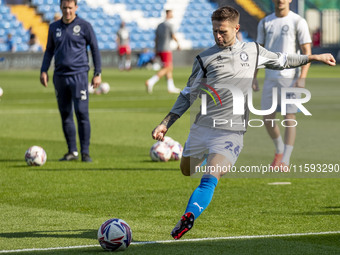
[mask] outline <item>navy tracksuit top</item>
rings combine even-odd
[[[87,72],[89,69],[89,64],[87,48],[88,44],[90,47],[95,69],[94,73],[101,73],[101,60],[97,40],[91,24],[83,19],[77,16],[70,24],[63,23],[61,19],[49,25],[48,39],[41,69],[41,72],[47,72],[49,68],[51,61],[54,55],[55,69],[55,74],[60,75],[71,75],[83,72]]]

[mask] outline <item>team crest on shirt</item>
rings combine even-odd
[[[73,35],[75,35],[79,36],[80,35],[81,27],[78,25],[77,25],[73,27]]]
[[[243,61],[243,63],[241,63],[241,66],[244,67],[249,67],[249,63],[247,63],[249,59],[249,57],[247,53],[243,51],[240,53],[240,57],[241,61]]]
[[[288,25],[284,25],[281,30],[281,34],[283,35],[288,33],[289,29],[289,26]]]
[[[243,62],[247,62],[249,59],[249,57],[247,53],[243,51],[243,52],[240,53],[240,58]]]

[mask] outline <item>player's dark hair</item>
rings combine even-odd
[[[213,12],[211,19],[213,21],[234,21],[238,23],[239,21],[240,16],[239,12],[235,9],[229,6],[223,6],[225,7],[221,7]]]
[[[63,1],[68,1],[69,2],[73,1],[75,4],[76,6],[77,4],[77,0],[60,0],[60,6],[61,6]]]

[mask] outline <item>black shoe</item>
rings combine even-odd
[[[172,231],[171,234],[175,240],[179,239],[187,232],[193,227],[194,223],[194,214],[193,214],[189,212],[182,216],[180,220]]]
[[[91,157],[87,154],[82,154],[82,161],[85,162],[92,162],[92,161]]]
[[[76,152],[69,152],[63,156],[64,157],[58,160],[60,161],[71,161],[78,160],[78,153]]]

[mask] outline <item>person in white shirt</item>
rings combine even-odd
[[[290,11],[289,5],[293,0],[273,0],[275,7],[275,12],[267,16],[260,21],[258,25],[257,43],[272,52],[282,52],[290,54],[296,53],[300,53],[300,48],[303,55],[311,55],[311,39],[308,26],[306,20],[294,12]],[[281,136],[279,127],[278,125],[266,120],[275,119],[275,112],[269,115],[264,116],[264,122],[268,133],[272,139],[276,149],[275,156],[271,166],[288,166],[290,162],[290,158],[296,138],[296,117],[297,107],[293,105],[287,105],[285,119],[286,124],[284,142]],[[271,70],[267,69],[265,73],[265,78],[262,95],[261,106],[262,110],[270,109],[272,102],[272,92],[273,88],[278,88],[279,103],[281,95],[281,88],[288,87],[297,87],[304,88],[307,75],[310,64],[306,64],[299,69]],[[298,98],[301,96],[296,93],[287,93],[286,98]],[[258,82],[255,75],[253,86],[254,91],[259,91]]]

